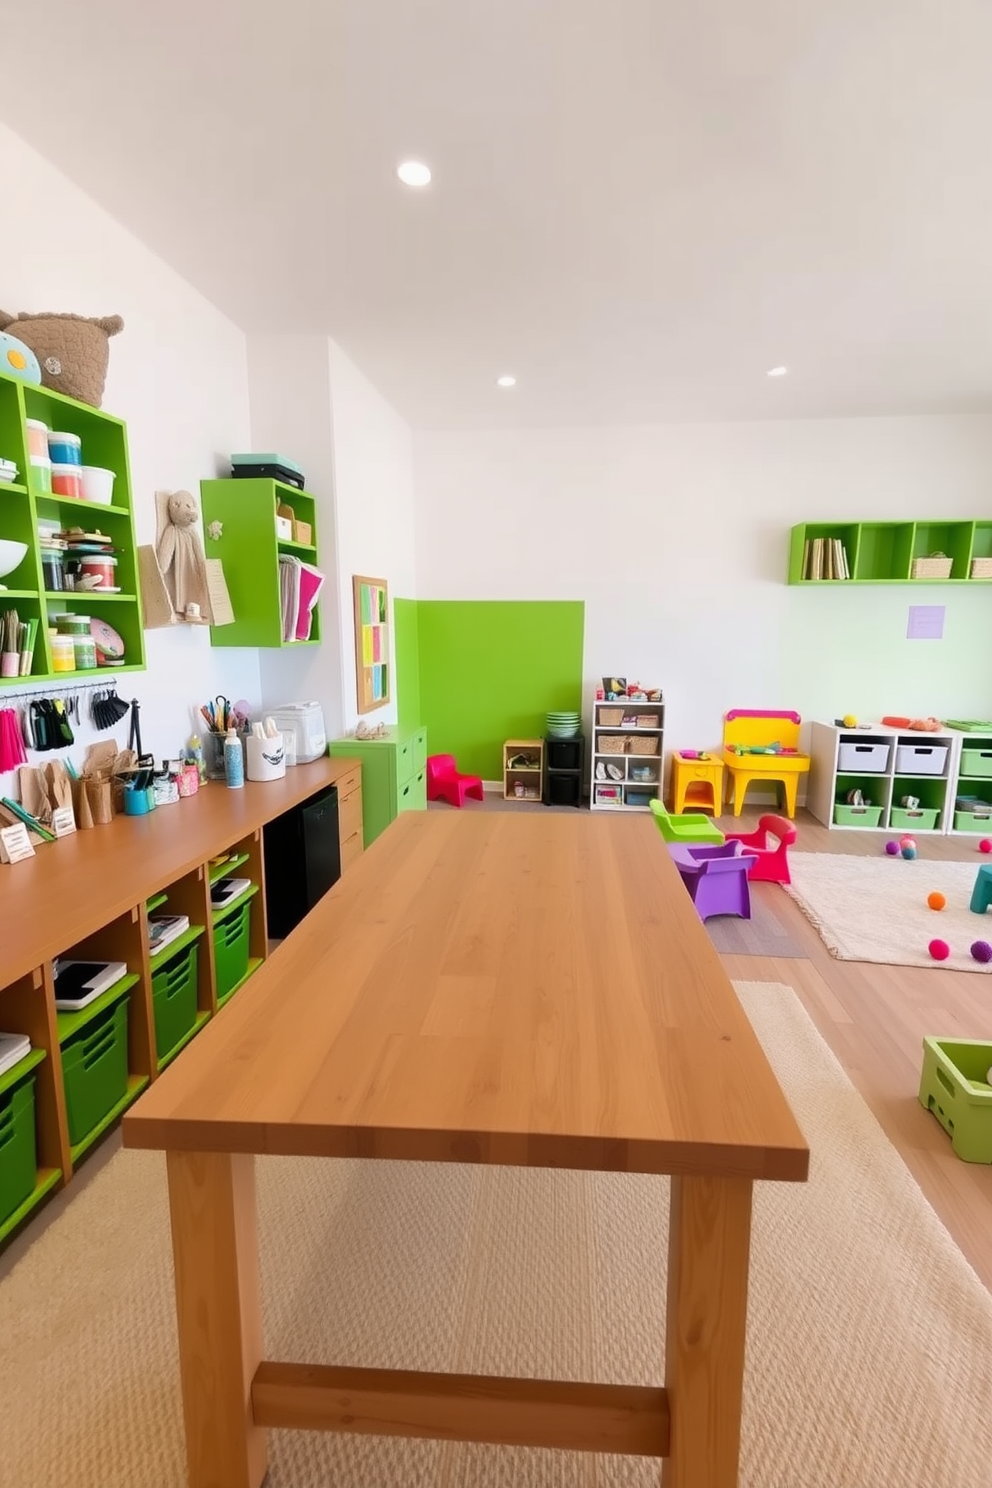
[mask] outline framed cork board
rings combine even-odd
[[[362,715],[390,702],[388,585],[385,579],[353,575],[354,617],[358,711]]]

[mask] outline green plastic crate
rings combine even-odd
[[[64,1043],[61,1049],[70,1143],[74,1146],[83,1140],[126,1095],[128,1074],[127,1032],[128,999],[123,995],[118,1001]]]
[[[0,1226],[26,1201],[33,1191],[37,1180],[35,1120],[35,1076],[29,1073],[23,1080],[0,1095]]]
[[[954,824],[955,830],[960,831],[980,833],[992,835],[992,813],[987,810],[982,813],[956,810],[954,814]]]
[[[198,946],[193,943],[152,976],[152,994],[157,1056],[160,1060],[165,1057],[193,1027],[197,1013],[197,980]]]
[[[834,809],[834,821],[836,825],[847,826],[877,827],[880,822],[882,811],[882,806],[852,806],[836,802]]]
[[[939,809],[921,808],[912,810],[892,807],[890,815],[890,826],[894,829],[904,829],[922,831],[930,831],[934,830],[940,815]]]
[[[923,1042],[924,1055],[919,1096],[921,1104],[933,1113],[950,1136],[955,1154],[965,1162],[992,1163],[992,1087],[985,1080],[992,1063],[992,1043],[984,1041],[925,1038]]]
[[[992,750],[978,750],[965,748],[961,753],[960,778],[992,777]]]
[[[249,956],[249,923],[252,900],[248,899],[229,915],[215,925],[213,930],[217,999],[222,1000],[247,975]]]

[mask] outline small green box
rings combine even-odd
[[[902,829],[922,831],[931,831],[935,828],[941,812],[937,809],[923,808],[915,809],[897,808],[893,807],[890,814],[890,826],[894,829]]]
[[[992,1085],[987,1084],[987,1076],[992,1066],[992,1042],[972,1040],[944,1040],[926,1037],[923,1041],[924,1056],[919,1095],[920,1103],[933,1113],[950,1136],[955,1154],[963,1161],[992,1164]]]
[[[987,810],[982,813],[956,810],[954,814],[954,826],[957,831],[992,834],[992,810]]]
[[[836,802],[834,809],[834,821],[836,825],[859,827],[877,827],[880,822],[882,811],[882,806],[852,806]]]
[[[962,752],[959,779],[992,777],[992,750],[980,750],[965,748]]]
[[[152,977],[152,994],[157,1056],[160,1060],[169,1054],[194,1025],[197,1013],[197,979],[198,947],[194,941]]]
[[[26,1201],[33,1191],[37,1178],[35,1122],[35,1075],[31,1074],[0,1095],[0,1226]]]
[[[222,1001],[247,974],[249,957],[249,922],[252,900],[248,898],[228,916],[220,920],[213,928],[217,1000]]]
[[[86,1024],[62,1045],[62,1061],[70,1143],[75,1146],[93,1131],[127,1092],[128,1066],[127,1036],[128,998],[123,994],[109,1009]]]

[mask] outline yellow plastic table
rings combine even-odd
[[[704,758],[688,758],[677,751],[672,757],[671,795],[673,813],[677,815],[686,810],[709,810],[715,815],[720,815],[722,801],[724,765],[721,758],[709,755]]]

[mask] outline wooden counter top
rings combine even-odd
[[[284,779],[262,783],[247,782],[242,789],[230,790],[221,782],[212,782],[195,795],[141,817],[118,816],[108,825],[94,828],[37,848],[33,860],[0,867],[0,986],[6,985],[84,938],[290,808],[349,773],[359,763],[356,759],[324,758],[288,769]]]
[[[453,811],[403,814],[322,900],[223,1012],[124,1117],[125,1145],[212,1152],[334,1155],[796,1180],[807,1176],[807,1144],[651,819],[603,814],[462,813]]]

